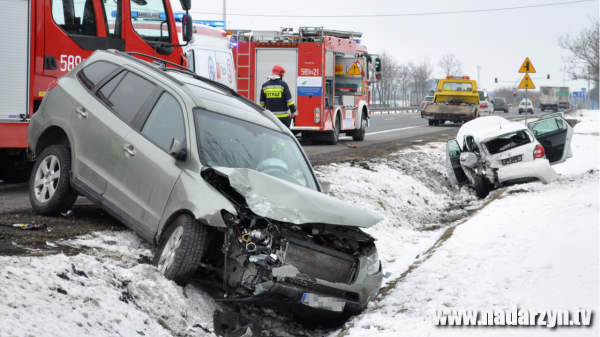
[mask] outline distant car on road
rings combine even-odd
[[[423,109],[427,103],[429,103],[433,102],[434,96],[426,96],[423,101],[421,107],[422,111]]]
[[[505,185],[539,180],[545,184],[553,182],[558,176],[551,166],[565,161],[572,156],[570,145],[574,130],[560,114],[555,113],[542,116],[538,121],[531,122],[526,125],[516,122],[511,122],[501,117],[495,116],[482,117],[466,123],[459,130],[456,139],[452,139],[447,142],[446,163],[448,178],[453,186],[462,185],[470,185],[475,188],[477,195],[481,198],[485,198],[492,189]]]
[[[508,107],[511,108],[513,107],[513,104],[512,103],[508,103]]]
[[[499,98],[495,98],[492,100],[493,106],[494,111],[503,111],[504,113],[508,113],[509,106],[505,98],[503,97],[497,97]]]
[[[479,116],[481,116],[492,115],[494,110],[493,105],[490,100],[488,92],[485,90],[480,90],[478,91],[480,98],[480,103]]]
[[[528,101],[523,101],[519,103],[519,114],[522,114],[523,112],[527,113],[528,112],[532,114],[533,114],[533,106],[532,102]]]

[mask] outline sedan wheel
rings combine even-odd
[[[70,152],[68,148],[58,145],[52,145],[44,150],[36,162],[33,169],[29,184],[29,196],[33,209],[40,214],[45,215],[56,215],[66,212],[72,207],[76,200],[77,196],[71,188],[69,178],[69,172],[71,171]]]

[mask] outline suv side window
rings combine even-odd
[[[131,124],[134,118],[137,114],[142,106],[150,96],[156,87],[154,84],[130,72],[123,72],[104,85],[99,91],[109,99],[105,99],[105,103],[117,113],[122,119]],[[117,83],[116,87],[110,94],[110,87]]]
[[[56,24],[64,30],[68,35],[73,35],[96,36],[96,20],[93,3],[93,0],[78,1],[72,0],[52,0],[51,4],[52,10],[52,16]]]
[[[184,144],[185,133],[184,128],[183,114],[179,104],[175,98],[165,91],[158,100],[148,117],[141,131],[145,135],[163,150],[168,151],[173,138]]]
[[[102,81],[105,77],[114,71],[119,67],[115,64],[103,61],[99,61],[91,64],[87,66],[78,73],[78,77],[82,83],[87,89],[91,89],[97,84]]]

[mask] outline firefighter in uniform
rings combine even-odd
[[[260,105],[271,111],[281,122],[289,128],[291,123],[291,116],[289,110],[292,114],[296,114],[296,108],[290,91],[287,83],[282,80],[285,73],[284,68],[280,65],[275,65],[272,71],[272,75],[268,76],[268,81],[263,84],[262,87],[260,97]]]

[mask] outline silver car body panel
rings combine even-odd
[[[315,223],[359,227],[370,227],[385,219],[379,215],[311,189],[307,188],[282,180],[257,171],[248,169],[239,169],[216,167],[213,169],[228,178],[232,187],[245,198],[252,211],[257,214],[274,220],[298,224]]]
[[[528,162],[521,162],[503,166],[498,169],[498,182],[501,183],[524,178],[536,178],[545,184],[551,183],[556,180],[558,176],[547,159],[538,159]]]

